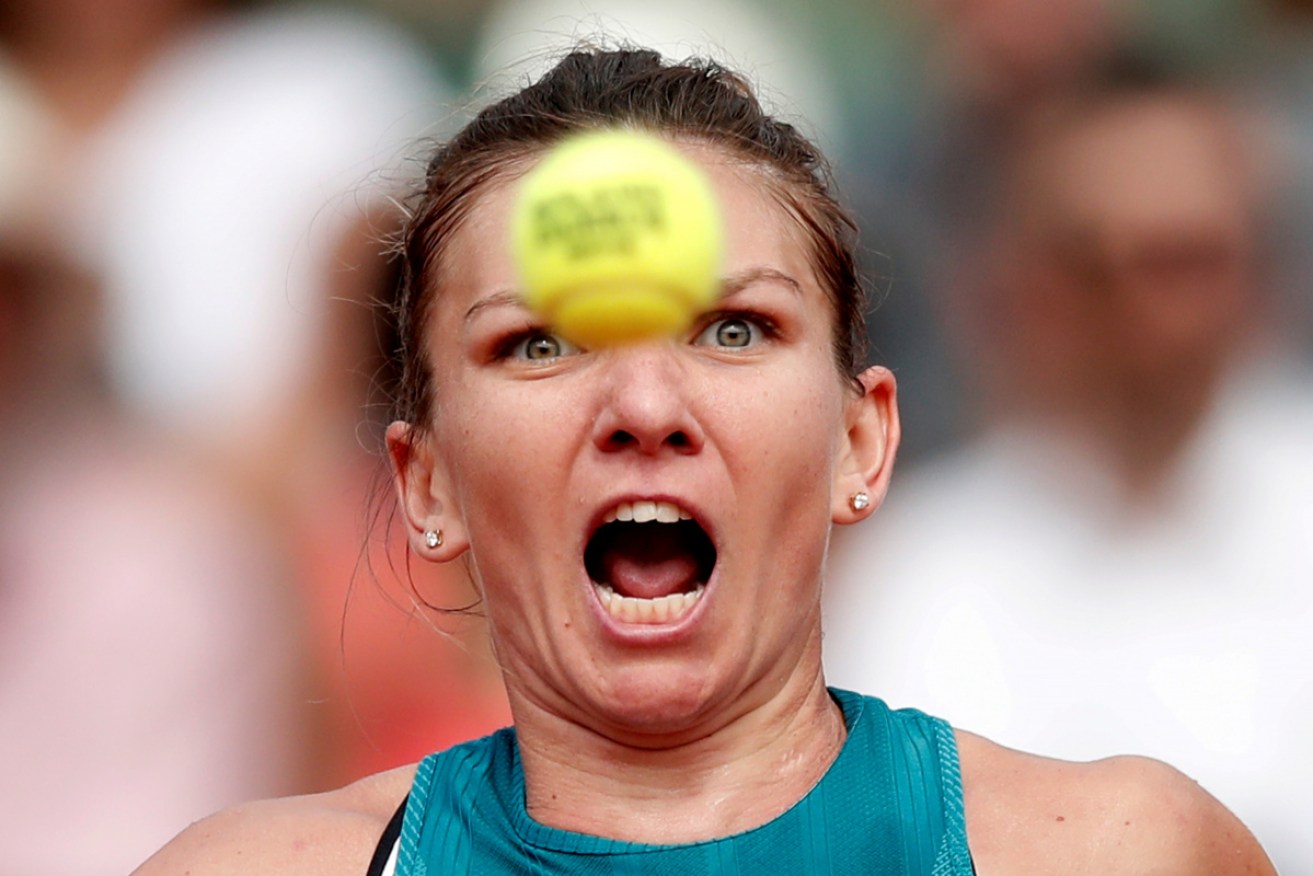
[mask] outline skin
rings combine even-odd
[[[722,811],[762,821],[784,806],[764,801],[756,783],[788,777],[804,792],[839,750],[843,722],[825,693],[820,668],[819,583],[830,522],[854,518],[846,497],[860,489],[879,489],[891,443],[893,382],[886,370],[868,372],[866,396],[849,389],[831,362],[827,308],[797,229],[746,171],[707,153],[717,191],[729,215],[764,216],[773,220],[730,227],[723,311],[746,312],[776,332],[741,350],[718,347],[700,336],[718,328],[713,314],[680,339],[561,357],[547,365],[488,361],[489,352],[533,320],[513,295],[515,275],[503,241],[514,189],[505,185],[488,192],[463,234],[473,257],[454,261],[432,332],[457,342],[435,346],[436,408],[432,434],[412,442],[394,429],[394,446],[405,444],[411,474],[401,489],[410,519],[444,529],[443,558],[469,548],[487,600],[489,621],[518,727],[541,744],[526,746],[524,764],[531,786],[553,788],[556,798],[529,796],[530,811],[539,817],[557,810],[571,822],[585,812],[616,829],[616,818],[634,822],[625,837],[664,842],[692,830],[711,836],[736,827]],[[657,636],[636,636],[607,624],[580,561],[587,537],[601,514],[619,500],[666,498],[695,513],[718,545],[717,567],[691,626]],[[629,763],[638,786],[627,800],[611,791],[616,761]],[[727,799],[720,781],[688,782],[689,775],[724,778],[727,761],[743,800]],[[824,727],[814,751],[793,741],[800,728]],[[688,810],[689,789],[704,787],[706,811]],[[559,789],[576,783],[587,807]],[[744,605],[754,605],[755,624],[742,624]],[[754,755],[726,761],[726,752],[746,748]],[[668,769],[670,752],[678,756],[679,773]]]
[[[454,240],[429,340],[437,387],[434,421],[426,431],[395,423],[389,434],[401,501],[416,552],[438,562],[467,556],[487,600],[489,622],[520,735],[530,813],[550,826],[649,842],[690,841],[744,830],[768,821],[802,797],[831,764],[845,736],[841,716],[825,692],[821,667],[819,599],[829,528],[867,517],[883,497],[899,435],[893,377],[878,367],[862,374],[860,392],[836,370],[828,347],[833,314],[814,276],[800,232],[751,171],[708,146],[681,146],[707,171],[728,215],[754,218],[728,228],[726,311],[775,327],[744,348],[717,346],[718,314],[708,316],[685,337],[610,350],[573,353],[537,363],[499,354],[540,326],[513,298],[514,276],[502,235],[512,190],[507,180],[487,190]],[[1266,873],[1261,852],[1225,809],[1170,768],[1134,759],[1075,766],[1018,754],[968,734],[960,734],[969,828],[981,873]],[[240,807],[194,825],[139,873],[234,874],[248,869],[309,874],[361,874],[385,823],[409,786],[414,767],[377,776],[338,792]],[[583,545],[599,514],[619,501],[642,497],[671,498],[695,513],[718,546],[717,567],[697,608],[680,625],[641,635],[606,620],[582,565]],[[862,489],[872,506],[855,513],[847,498]],[[442,528],[442,546],[424,546],[423,531]]]
[[[1077,437],[1118,477],[1128,501],[1151,500],[1210,409],[1223,382],[1249,351],[1265,320],[1262,267],[1255,226],[1260,204],[1249,153],[1234,118],[1197,96],[1166,91],[1120,99],[1069,118],[1041,119],[1035,135],[1020,154],[996,235],[992,299],[969,329],[981,360],[996,360],[983,379],[1013,415],[1042,419]]]

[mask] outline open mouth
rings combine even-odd
[[[584,553],[585,567],[603,606],[612,617],[625,623],[668,623],[678,620],[690,612],[702,595],[716,562],[716,549],[703,528],[686,512],[670,502],[638,501],[619,504],[607,514],[603,524],[590,539]]]

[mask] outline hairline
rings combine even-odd
[[[753,154],[749,148],[737,146],[732,139],[704,134],[696,130],[639,124],[629,120],[592,125],[584,124],[554,140],[507,143],[484,153],[485,174],[452,210],[452,221],[446,232],[448,242],[464,227],[479,200],[498,187],[512,185],[532,170],[545,155],[566,139],[593,130],[633,130],[659,137],[671,143],[704,147],[734,161],[734,167],[749,170],[766,188],[771,198],[801,233],[808,263],[829,310],[831,347],[830,359],[841,382],[847,388],[860,390],[857,375],[846,372],[838,351],[840,324],[839,303],[840,291],[831,287],[822,270],[817,234],[809,228],[807,203],[819,200],[803,185],[791,180],[766,158]],[[442,257],[448,252],[446,247],[430,246],[425,256],[423,276],[429,278],[429,306],[424,309],[424,321],[416,335],[422,339],[429,336],[434,308],[442,295]],[[436,388],[429,345],[425,343],[422,353],[429,375],[430,391]],[[410,423],[412,427],[428,430],[428,423]],[[859,371],[864,368],[864,363],[854,362]]]

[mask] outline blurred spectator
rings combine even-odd
[[[241,462],[269,451],[262,436],[304,380],[310,348],[324,318],[329,254],[363,207],[385,195],[407,146],[442,120],[449,95],[420,47],[376,19],[327,7],[273,7],[220,0],[10,0],[0,18],[0,50],[5,51],[46,102],[64,134],[59,189],[60,226],[81,258],[104,278],[110,334],[110,376],[127,401],[162,424]]]
[[[865,272],[874,278],[878,310],[868,326],[876,359],[893,367],[902,382],[903,459],[911,462],[961,439],[969,428],[974,406],[939,324],[945,304],[937,296],[964,260],[959,250],[963,236],[972,233],[991,198],[995,164],[1007,153],[1019,121],[1087,75],[1136,32],[1129,0],[919,0],[915,3],[878,3],[874,22],[836,35],[835,51],[848,62],[843,80],[852,138],[840,161],[840,178],[859,215],[866,252]]]
[[[382,229],[371,224],[402,179],[416,138],[443,130],[451,96],[423,48],[379,19],[339,8],[198,0],[15,0],[0,12],[0,112],[6,113],[0,167],[0,212],[30,222],[34,206],[45,212],[42,238],[4,234],[6,293],[5,388],[22,389],[5,413],[1,483],[0,708],[24,771],[5,771],[25,793],[13,796],[17,872],[122,873],[190,821],[239,799],[324,788],[500,726],[508,713],[476,619],[443,616],[414,603],[463,606],[472,600],[461,574],[417,576],[415,597],[365,521],[375,458],[361,439],[376,337],[366,301],[383,293]],[[78,550],[50,552],[51,533],[73,528]],[[51,797],[77,797],[59,811],[26,787],[39,779]],[[39,166],[10,157],[30,130]],[[374,574],[357,566],[368,533]],[[94,598],[73,589],[95,580]]]
[[[300,641],[279,557],[238,501],[203,470],[125,413],[104,385],[99,290],[93,277],[71,262],[33,224],[7,212],[0,219],[0,705],[1,845],[4,850],[3,872],[80,876],[126,872],[192,820],[248,797],[294,791],[303,784]],[[17,135],[11,119],[0,119],[0,130]]]
[[[1008,745],[1082,760],[1124,752],[1162,757],[1193,775],[1245,819],[1283,870],[1296,873],[1313,866],[1313,851],[1296,801],[1313,778],[1313,761],[1299,755],[1313,717],[1313,591],[1313,516],[1307,500],[1313,480],[1313,383],[1283,353],[1266,283],[1263,190],[1246,125],[1218,95],[1125,78],[1052,104],[1021,126],[984,233],[964,260],[976,280],[951,302],[951,338],[971,371],[973,393],[986,413],[982,436],[900,479],[871,531],[847,531],[836,537],[828,598],[831,682],[883,691],[894,705],[916,704]]]

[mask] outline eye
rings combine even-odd
[[[529,328],[529,330],[513,335],[500,345],[497,358],[540,364],[560,359],[564,356],[571,356],[579,352],[579,348],[561,336],[540,328]]]
[[[533,330],[511,340],[507,348],[507,355],[511,358],[533,362],[546,362],[565,356],[572,355],[579,352],[579,348],[558,335],[541,330]]]
[[[745,348],[760,342],[764,336],[763,328],[755,321],[742,316],[724,316],[707,324],[697,336],[694,343],[700,345],[712,345],[727,348]]]

